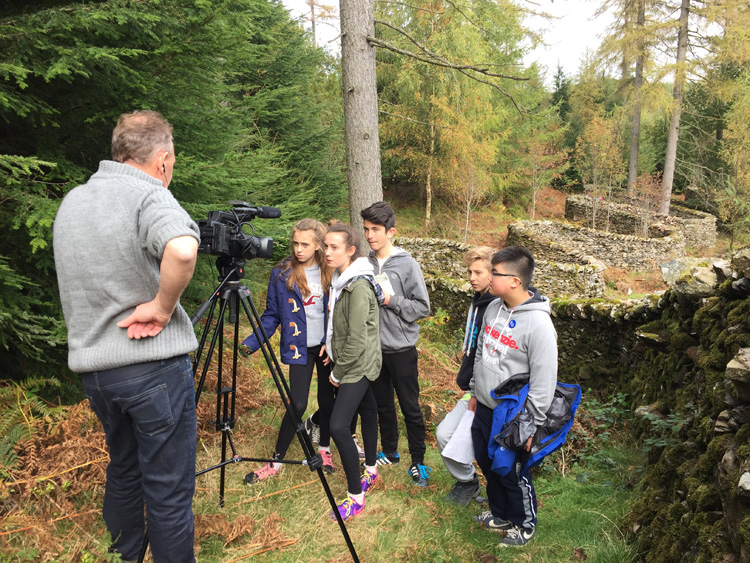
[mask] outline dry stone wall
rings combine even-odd
[[[669,216],[647,214],[635,206],[623,203],[601,202],[588,196],[580,195],[570,195],[566,200],[565,218],[570,221],[590,223],[594,207],[596,205],[596,227],[603,230],[608,224],[608,230],[614,233],[639,236],[646,232],[652,237],[660,237],[665,233],[677,231],[683,235],[686,246],[696,248],[708,248],[716,245],[717,229],[717,218],[711,214],[672,203]]]
[[[685,251],[685,240],[680,232],[672,232],[660,238],[648,238],[610,233],[566,223],[547,221],[519,221],[508,226],[507,244],[524,246],[530,249],[538,259],[579,264],[596,264],[600,262],[607,266],[623,268],[630,270],[647,270],[653,266],[683,255]]]
[[[419,263],[425,276],[444,278],[444,277],[463,280],[466,278],[466,268],[463,261],[465,253],[473,246],[459,242],[434,238],[420,238],[394,237],[394,244],[409,252]]]
[[[465,311],[468,307],[468,301],[463,301],[472,297],[473,291],[467,280],[466,266],[463,261],[464,255],[473,246],[453,241],[438,239],[426,239],[399,237],[394,239],[394,243],[409,252],[420,264],[433,301],[443,303],[442,308],[451,314],[452,304],[457,301],[456,312]],[[538,258],[532,284],[548,297],[589,298],[600,297],[604,294],[605,285],[602,274],[604,267],[599,263],[588,261],[572,264],[564,260],[550,261]]]
[[[709,296],[676,288],[638,301],[573,300],[557,299],[552,302],[553,322],[558,334],[559,380],[580,383],[586,390],[596,389],[599,397],[624,394],[637,420],[627,425],[651,440],[638,497],[626,518],[624,527],[632,531],[648,561],[750,561],[750,277],[750,247],[737,252],[728,266],[714,265],[718,279]]]

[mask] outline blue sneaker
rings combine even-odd
[[[480,515],[472,516],[472,518],[483,525],[487,530],[498,533],[508,532],[516,526],[511,522],[494,516],[491,511],[483,511]]]
[[[424,487],[428,485],[428,480],[432,472],[432,469],[422,464],[418,463],[413,463],[408,471],[414,482],[420,486]]]
[[[381,451],[376,455],[376,464],[384,466],[389,465],[394,465],[400,463],[400,457],[398,452],[389,453],[387,454]]]
[[[523,547],[534,538],[535,532],[535,528],[525,528],[514,526],[509,530],[507,531],[505,537],[500,540],[499,547],[513,546],[514,547]]]

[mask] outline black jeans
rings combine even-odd
[[[82,382],[91,407],[103,425],[110,456],[104,497],[103,516],[114,542],[112,547],[126,560],[137,559],[144,537],[144,500],[146,507],[151,551],[155,562],[189,563],[195,561],[193,553],[194,525],[192,505],[195,483],[195,463],[197,439],[197,427],[192,368],[190,358],[186,355],[171,359],[82,374]]]
[[[347,480],[348,492],[352,494],[361,494],[361,488],[359,456],[351,432],[351,423],[356,412],[360,413],[363,442],[366,457],[365,462],[371,466],[376,464],[377,437],[377,405],[368,379],[364,377],[355,383],[343,383],[339,387],[331,419],[331,435],[338,449]]]
[[[404,417],[412,463],[423,463],[425,452],[425,426],[422,412],[419,403],[418,358],[416,346],[403,351],[392,353],[382,353],[383,362],[380,375],[371,385],[377,402],[382,448],[385,453],[397,452],[399,437],[397,416],[395,408],[394,391],[398,398],[401,411]]]
[[[323,365],[323,358],[319,357],[321,346],[308,348],[306,364],[293,364],[289,366],[289,384],[292,402],[300,417],[304,418],[304,413],[307,408],[309,392],[312,376],[313,368],[316,368],[318,379],[318,391],[317,396],[320,414],[320,445],[324,447],[330,445],[330,417],[333,409],[335,388],[329,382],[330,366]],[[295,428],[288,413],[283,418],[274,452],[279,459],[283,459],[295,434]]]
[[[477,462],[487,482],[486,489],[489,505],[493,515],[523,528],[532,528],[536,525],[537,517],[537,501],[530,470],[522,474],[518,474],[519,463],[514,464],[514,468],[507,475],[503,476],[491,470],[492,462],[488,455],[488,444],[490,439],[493,410],[477,402],[477,407],[471,429],[475,456]]]

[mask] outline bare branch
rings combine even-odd
[[[513,96],[496,83],[481,79],[468,71],[472,71],[489,76],[505,78],[509,78],[515,80],[530,80],[528,78],[504,76],[489,72],[485,69],[478,68],[471,65],[458,65],[450,62],[442,58],[428,58],[412,52],[401,49],[389,43],[370,36],[366,38],[372,45],[384,48],[393,52],[433,65],[453,69],[476,81],[495,88],[505,96],[510,99],[517,111],[522,114],[529,113],[528,109],[518,104]]]
[[[528,109],[518,103],[513,96],[498,85],[489,81],[481,79],[468,73],[465,69],[457,68],[458,72],[459,72],[476,81],[490,86],[495,88],[499,91],[505,96],[510,99],[517,111],[521,114],[529,113]]]
[[[402,50],[387,42],[374,38],[368,36],[367,39],[373,44],[380,44],[380,46],[393,51],[413,58],[417,58],[426,62],[440,66],[444,66],[448,68],[470,70],[493,77],[519,81],[528,81],[529,77],[521,77],[490,72],[487,67],[494,66],[498,66],[491,63],[479,63],[475,65],[461,65],[448,61],[444,56],[434,53],[428,49],[404,30],[387,22],[375,19],[375,23],[384,25],[394,30],[403,35],[423,51],[427,56],[429,60],[422,58],[417,54]]]

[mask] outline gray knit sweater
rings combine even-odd
[[[64,199],[56,216],[53,233],[54,256],[63,312],[68,331],[69,363],[71,370],[84,373],[174,357],[196,350],[197,342],[189,317],[179,303],[170,322],[155,338],[128,339],[126,329],[117,327],[117,323],[132,313],[137,305],[151,301],[158,292],[160,263],[165,246],[173,238],[188,235],[199,239],[197,226],[160,181],[131,166],[111,161],[102,161],[98,170],[87,183],[72,190]]]

